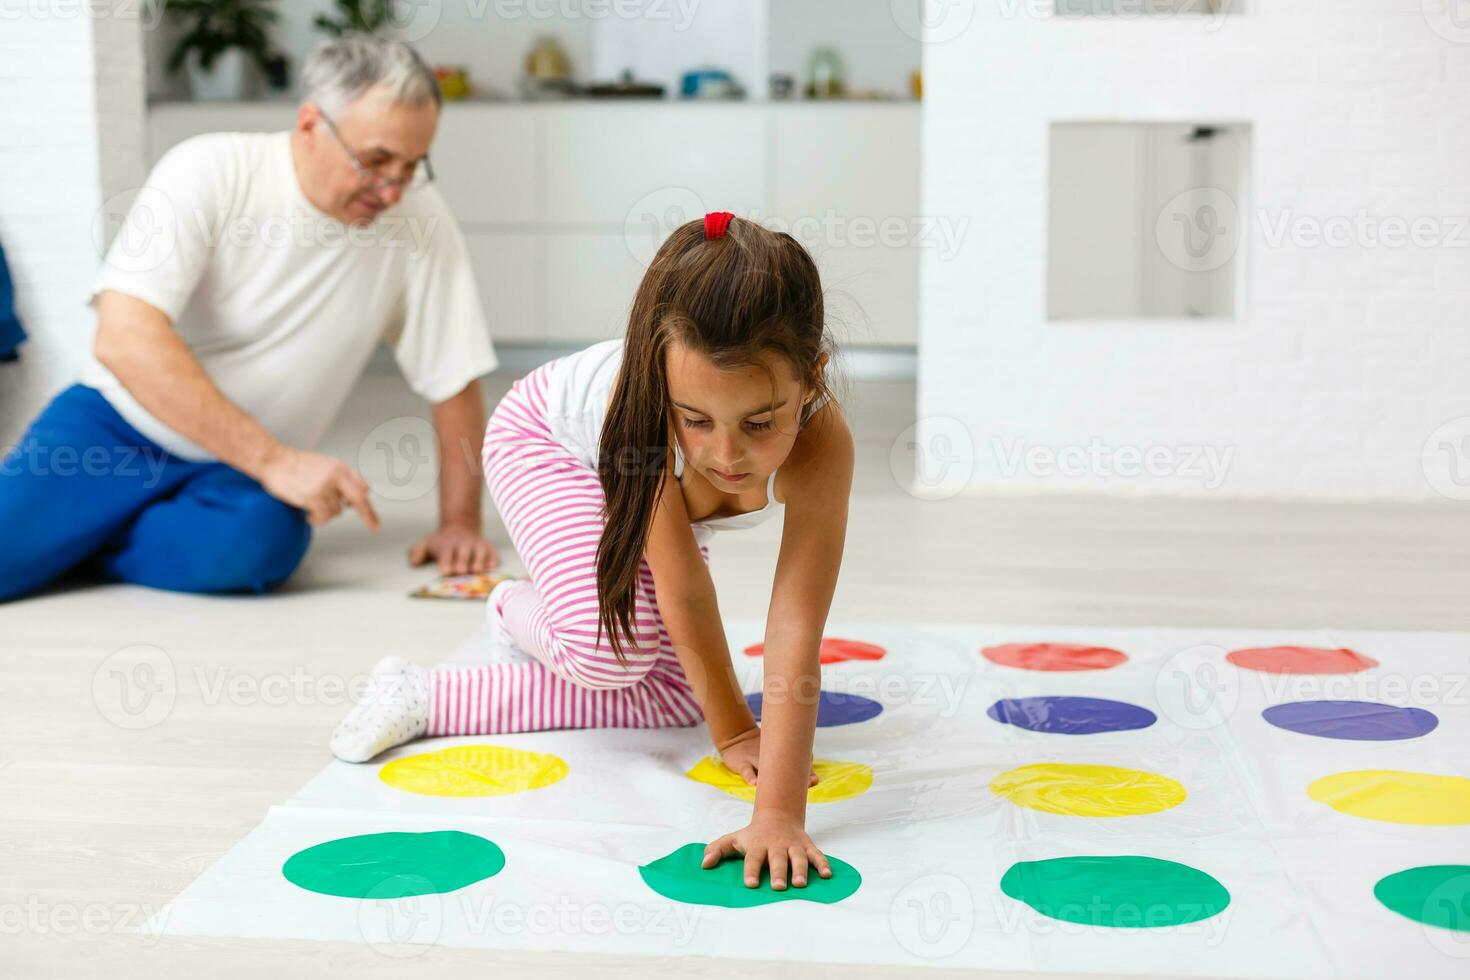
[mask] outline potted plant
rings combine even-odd
[[[315,27],[333,36],[339,36],[348,32],[376,33],[391,20],[393,0],[335,0],[336,16],[331,18],[325,14],[318,14],[313,21]]]
[[[240,100],[257,94],[259,78],[263,74],[275,84],[281,82],[286,59],[271,45],[268,30],[278,17],[271,0],[166,0],[166,12],[182,28],[182,35],[170,55],[167,66],[170,73],[177,74],[182,67],[187,70],[194,98],[205,101]]]

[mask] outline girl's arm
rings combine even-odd
[[[760,733],[736,678],[710,572],[695,541],[680,485],[673,475],[670,453],[663,489],[644,553],[655,582],[655,598],[677,656],[710,729],[713,745],[721,751]]]
[[[791,883],[804,887],[809,863],[824,877],[830,877],[828,863],[803,830],[820,680],[819,647],[834,592],[844,547],[854,454],[851,434],[836,405],[828,405],[809,423],[813,436],[804,447],[800,441],[785,465],[786,516],[764,643],[765,677],[759,771],[755,809],[750,827],[708,845],[705,857],[706,868],[733,853],[744,854],[746,885],[758,886],[761,867],[769,863],[773,888],[784,889],[789,869]]]

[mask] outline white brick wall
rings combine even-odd
[[[1420,454],[1431,432],[1470,411],[1470,229],[1459,226],[1470,213],[1470,37],[1445,29],[1439,0],[1405,0],[1250,0],[1248,11],[1227,17],[1052,19],[1035,0],[958,0],[933,7],[971,21],[953,37],[959,22],[939,20],[925,49],[924,212],[941,220],[971,220],[965,244],[953,258],[925,253],[921,307],[919,444],[935,449],[925,480],[935,483],[946,455],[948,490],[1070,489],[1327,497],[1438,498]],[[1046,322],[1047,131],[1053,120],[1241,121],[1251,126],[1247,189],[1239,202],[1243,291],[1235,322]],[[1343,247],[1273,242],[1269,230],[1284,218],[1352,220],[1361,210],[1374,219],[1431,219],[1443,244],[1391,248],[1355,240]],[[1457,430],[1429,462],[1470,478],[1469,420]],[[1153,474],[1119,477],[1112,472],[1124,446],[1125,458],[1154,449]],[[1188,466],[1196,447],[1230,463],[1221,481]],[[1066,455],[1071,474],[1047,465],[1048,452]],[[1014,466],[1016,447],[1036,448],[1029,465]]]
[[[136,2],[109,6],[93,3],[94,16],[80,4],[12,4],[0,25],[0,97],[4,122],[0,131],[0,236],[16,287],[18,312],[30,337],[18,363],[0,366],[0,447],[14,441],[46,400],[74,380],[94,328],[94,317],[85,304],[100,258],[92,223],[104,199],[140,185],[144,177],[144,100],[142,40]]]

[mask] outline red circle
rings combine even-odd
[[[1040,671],[1081,671],[1111,668],[1128,661],[1127,655],[1111,648],[1081,644],[1032,643],[1026,644],[1016,643],[984,648],[981,652],[986,659],[1003,666]]]
[[[1354,673],[1379,666],[1378,661],[1346,648],[1334,649],[1292,646],[1278,646],[1237,650],[1228,654],[1226,660],[1240,667],[1263,672],[1279,674],[1329,674]]]
[[[819,651],[819,663],[825,665],[848,661],[877,661],[886,655],[886,649],[876,644],[838,638],[824,637],[821,641]],[[749,657],[763,656],[763,643],[756,643],[745,648],[744,653]]]

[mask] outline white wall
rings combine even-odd
[[[130,14],[102,8],[105,16],[87,17],[71,8],[24,5],[15,8],[0,29],[0,105],[5,106],[0,142],[4,178],[0,180],[0,236],[15,283],[18,313],[31,339],[21,347],[21,361],[0,367],[0,446],[12,443],[47,399],[75,380],[94,328],[94,316],[85,304],[102,255],[93,224],[105,202],[141,185],[144,174],[144,84],[140,25]]]
[[[1053,18],[1042,4],[986,2],[950,4],[925,44],[924,213],[952,220],[972,217],[970,232],[954,258],[925,252],[921,277],[919,443],[949,460],[928,460],[932,491],[1066,489],[1391,498],[1436,497],[1420,453],[1437,427],[1470,413],[1470,231],[1470,36],[1419,3],[1312,3],[1254,0],[1244,13],[1227,17]],[[1251,126],[1246,187],[1234,216],[1244,297],[1233,322],[1045,322],[1047,130],[1052,120],[1238,120]],[[1283,218],[1306,233],[1326,219],[1351,234],[1340,248],[1273,235]],[[1385,247],[1376,222],[1428,222],[1420,244]],[[1367,234],[1342,228],[1363,213]],[[1049,455],[1060,454],[1071,475],[1058,472]],[[1139,475],[1112,475],[1118,463]]]

